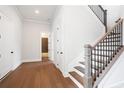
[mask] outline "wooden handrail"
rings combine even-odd
[[[105,36],[107,36],[114,30],[117,25],[123,21],[123,19],[121,19],[117,22],[119,23],[116,23],[112,29],[106,33],[105,34],[101,39],[97,41],[95,45],[92,46],[92,49],[94,49],[98,44],[99,43],[104,39],[107,37]]]
[[[102,5],[98,5],[103,12],[105,12],[105,10],[100,6]]]
[[[84,46],[85,50],[85,60],[86,62],[85,67],[86,65],[85,74],[85,87],[96,87],[100,81],[101,81],[103,77],[109,69],[112,65],[111,66],[108,64],[113,64],[113,60],[116,61],[114,60],[116,56],[123,47],[124,50],[123,45],[123,19],[120,19],[113,27],[112,29],[107,32],[103,37],[102,35],[102,38],[97,41],[97,42],[94,46],[88,45],[90,44]]]
[[[120,17],[119,19],[114,22],[116,23],[120,22],[118,21],[122,19]]]

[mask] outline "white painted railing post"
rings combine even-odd
[[[91,45],[88,44],[84,46],[85,52],[85,70],[84,83],[84,87],[87,88],[92,88],[92,82],[91,69],[91,49],[92,49]]]

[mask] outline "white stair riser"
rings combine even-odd
[[[81,76],[84,77],[84,73],[81,72],[74,68],[73,71],[74,71]]]

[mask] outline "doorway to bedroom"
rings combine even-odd
[[[48,37],[49,36],[48,33],[42,33],[41,42],[41,57],[43,62],[45,62],[49,61],[48,50],[48,40],[49,42]]]

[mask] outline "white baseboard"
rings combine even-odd
[[[30,62],[39,62],[43,60],[41,59],[26,59],[21,61],[23,62],[21,63]]]
[[[6,76],[11,70],[13,68],[8,68],[6,69],[0,73],[0,80]]]
[[[65,78],[68,77],[69,77],[69,73],[66,72],[67,73],[63,72],[65,73],[62,73]]]
[[[13,72],[15,69],[17,69],[22,63],[20,62],[19,64],[17,64],[12,67],[11,70],[8,70],[6,73],[4,73],[4,75],[2,75],[2,77],[0,77],[0,79],[1,79],[0,82],[6,78],[11,72]],[[2,79],[1,78],[2,78]]]
[[[22,63],[22,62],[13,66],[12,70],[14,70],[19,67]]]

